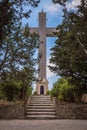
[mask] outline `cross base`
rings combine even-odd
[[[48,83],[47,79],[45,79],[39,78],[36,84],[36,90],[37,94],[41,95],[42,93],[43,95],[47,94],[48,88]]]

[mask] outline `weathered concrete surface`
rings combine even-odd
[[[87,120],[1,120],[0,123],[0,130],[87,130]]]

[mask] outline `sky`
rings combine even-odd
[[[62,19],[63,14],[62,9],[64,8],[60,5],[58,4],[54,4],[53,5],[52,0],[41,0],[41,2],[40,2],[38,7],[37,8],[33,8],[32,6],[31,10],[32,8],[32,12],[29,19],[27,20],[24,19],[23,21],[24,23],[28,23],[29,25],[29,27],[38,27],[38,15],[40,11],[41,13],[42,9],[45,13],[46,11],[46,26],[49,27],[55,27],[60,24],[61,24],[63,17]],[[47,66],[49,65],[50,65],[49,61],[50,57],[50,53],[51,53],[50,49],[55,45],[55,42],[56,38],[52,37],[51,38],[47,38],[46,41],[47,55],[46,53],[47,57]],[[56,74],[51,72],[48,67],[47,68],[47,79],[49,83],[49,85],[48,86],[50,90],[53,86],[53,83],[57,81],[58,78],[59,80],[60,76],[56,76]],[[67,1],[66,6],[68,10],[73,10],[77,7],[76,6],[80,4],[80,0],[70,0],[69,4]],[[35,89],[36,85],[32,86],[34,87],[34,91]]]

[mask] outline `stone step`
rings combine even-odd
[[[52,102],[53,102],[53,101],[49,99],[43,100],[45,99],[33,99],[30,101],[35,102],[37,101],[42,102],[50,102],[48,101]]]
[[[39,112],[26,112],[27,115],[55,115],[55,112],[43,112],[45,111],[41,112],[37,111]]]
[[[51,98],[49,97],[32,97],[32,99],[36,99],[36,100],[40,99],[41,100],[51,100]]]
[[[55,104],[52,102],[32,102],[29,104]]]
[[[39,112],[37,111],[42,112],[55,112],[55,109],[51,108],[53,109],[42,109],[44,108],[40,109],[35,109],[37,108],[33,109],[28,109],[25,111],[29,112],[27,111],[32,112]]]
[[[33,99],[33,97],[31,101],[53,101],[50,99],[41,99],[43,98],[37,99]]]
[[[51,97],[49,96],[31,96],[34,98],[47,98],[51,99]]]
[[[55,107],[55,103],[54,105],[52,98],[51,100],[50,96],[42,95],[38,95],[40,96],[32,96],[30,103],[27,107],[26,112],[26,118],[29,119],[55,119],[56,118]]]
[[[29,119],[56,119],[55,115],[26,115],[26,118]]]
[[[34,95],[31,97],[36,97],[34,98],[39,97],[49,97],[50,99],[50,95]]]
[[[32,103],[28,106],[54,106],[54,104],[52,103],[43,103],[45,104],[41,103],[36,104],[38,103]]]
[[[33,110],[33,108],[38,109],[52,109],[56,107],[54,106],[37,106],[31,105],[33,106],[27,106],[28,109],[32,108]]]

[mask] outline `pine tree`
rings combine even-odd
[[[87,2],[84,0],[82,0],[81,3],[81,4],[78,8],[78,10],[73,12],[68,12],[65,8],[64,11],[63,21],[62,24],[59,26],[58,27],[59,33],[56,33],[56,34],[58,38],[55,43],[55,46],[50,50],[52,51],[51,56],[50,62],[55,64],[55,67],[50,67],[50,69],[54,72],[55,72],[60,75],[66,77],[72,77],[72,78],[71,82],[77,86],[81,88],[79,89],[82,93],[87,92],[87,20],[86,22],[87,14]]]
[[[10,26],[16,22],[18,21],[18,22],[20,21],[21,23],[23,18],[29,18],[30,16],[31,11],[32,13],[31,7],[37,7],[40,1],[41,0],[1,0],[0,3],[0,44],[2,44],[4,37],[8,35],[8,34],[11,30],[11,27]]]

